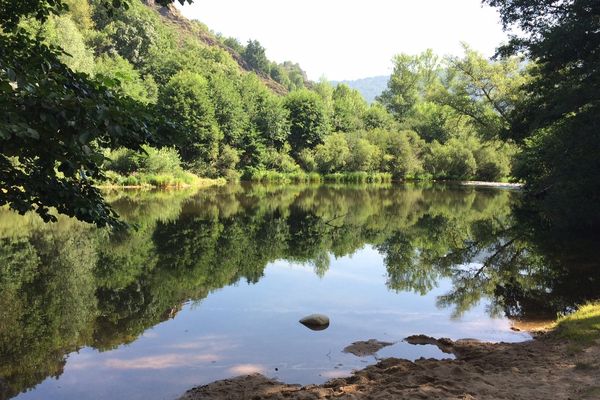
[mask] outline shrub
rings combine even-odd
[[[446,144],[442,145],[435,141],[431,144],[430,153],[427,162],[428,170],[435,178],[464,180],[473,178],[477,169],[477,164],[474,156],[470,149],[466,148],[461,142],[456,139],[451,139]]]
[[[309,149],[304,149],[299,152],[297,159],[300,165],[304,170],[308,172],[312,172],[316,171],[318,166],[314,155],[313,151]]]
[[[134,175],[130,175],[128,176],[123,178],[122,181],[122,185],[127,186],[137,186],[140,184],[140,180]]]
[[[475,151],[474,154],[477,164],[477,171],[476,173],[477,179],[488,181],[498,181],[508,176],[511,168],[510,161],[510,156],[503,152],[502,149],[485,146]]]
[[[350,156],[350,150],[345,135],[341,133],[334,133],[325,137],[323,144],[318,145],[315,149],[315,160],[318,166],[319,171],[326,173],[330,173],[342,170],[346,164],[348,159]]]
[[[182,170],[181,166],[181,162],[178,151],[174,148],[165,147],[160,149],[156,149],[148,146],[143,146],[146,154],[140,156],[140,171],[153,174],[157,174],[174,173]]]
[[[105,162],[105,169],[108,171],[113,171],[117,173],[125,175],[140,170],[141,165],[140,154],[128,149],[122,148],[109,152],[107,155],[107,159]]]

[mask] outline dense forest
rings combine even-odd
[[[271,62],[258,40],[245,43],[211,32],[203,23],[185,20],[168,0],[154,1],[38,0],[25,2],[16,7],[3,1],[0,10],[2,37],[0,75],[1,105],[6,111],[0,119],[0,175],[4,190],[0,202],[22,212],[34,209],[48,221],[55,218],[48,207],[100,225],[117,221],[113,211],[103,203],[97,184],[169,186],[194,183],[199,176],[257,180],[301,181],[480,180],[524,180],[531,195],[546,204],[546,215],[568,221],[598,221],[598,109],[597,20],[599,6],[592,1],[485,1],[499,9],[505,27],[519,26],[526,36],[514,38],[490,61],[466,45],[461,57],[440,57],[429,50],[417,55],[399,54],[393,59],[394,70],[386,89],[372,105],[344,83],[334,87],[326,81],[309,82],[298,64]],[[567,46],[560,52],[553,51],[559,42],[588,47],[586,52],[576,51]],[[569,207],[573,198],[582,205],[577,211]]]

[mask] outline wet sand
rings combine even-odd
[[[240,400],[283,399],[519,399],[527,400],[546,399],[600,399],[600,342],[581,349],[551,334],[545,334],[533,340],[519,343],[487,343],[470,340],[435,339],[420,335],[410,337],[404,340],[412,344],[434,344],[444,351],[454,354],[457,359],[451,360],[420,359],[414,362],[393,358],[385,359],[376,364],[355,372],[349,377],[333,379],[321,385],[302,386],[285,384],[257,374],[219,381],[189,390],[179,400],[219,400],[223,399]]]

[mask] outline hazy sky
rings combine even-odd
[[[502,31],[496,10],[482,6],[480,0],[317,0],[290,1],[286,0],[195,0],[193,5],[187,5],[181,8],[185,16],[203,21],[213,31],[238,38],[244,43],[250,38],[259,40],[266,49],[268,58],[280,62],[289,60],[300,63],[311,79],[317,79],[322,76],[335,80],[349,79],[390,74],[392,55],[402,52],[414,54],[431,47],[437,54],[461,54],[460,41],[468,42],[472,47],[488,56],[492,55],[496,46],[507,37]]]

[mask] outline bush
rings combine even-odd
[[[217,160],[216,166],[217,170],[220,175],[225,177],[229,179],[235,176],[239,177],[235,169],[240,160],[238,151],[231,147],[225,144],[222,149]]]
[[[510,157],[503,149],[486,146],[487,147],[482,147],[474,152],[474,154],[477,164],[476,178],[481,180],[488,181],[499,181],[507,177],[510,173],[511,166]]]
[[[473,178],[477,169],[477,164],[474,156],[470,149],[466,148],[463,143],[456,139],[451,139],[446,144],[442,145],[435,141],[431,144],[430,153],[427,162],[428,171],[436,178],[445,179],[467,180]]]
[[[107,159],[105,162],[105,170],[109,171],[113,171],[123,175],[132,173],[136,171],[140,170],[140,154],[128,149],[122,148],[109,152],[107,155]]]
[[[376,170],[379,166],[380,160],[382,156],[381,151],[378,146],[371,143],[366,139],[360,138],[352,145],[351,154],[349,158],[349,165],[352,170],[361,171],[371,171]]]
[[[269,149],[264,153],[263,161],[268,170],[272,170],[281,172],[286,173],[298,173],[303,171],[300,167],[291,156],[283,151],[278,151],[274,149]]]
[[[160,149],[156,149],[148,146],[144,146],[145,154],[140,157],[140,171],[153,174],[175,173],[182,170],[180,157],[178,151],[174,148],[169,148],[165,147]]]
[[[121,184],[124,186],[136,186],[140,185],[140,180],[134,175],[129,175],[129,176],[123,178]]]
[[[304,149],[299,152],[297,159],[300,165],[304,170],[308,172],[312,172],[316,171],[318,166],[313,153],[310,149]]]
[[[345,135],[342,133],[334,133],[325,137],[324,142],[316,147],[314,152],[317,165],[320,172],[329,173],[340,171],[344,168],[350,155],[350,150]]]

